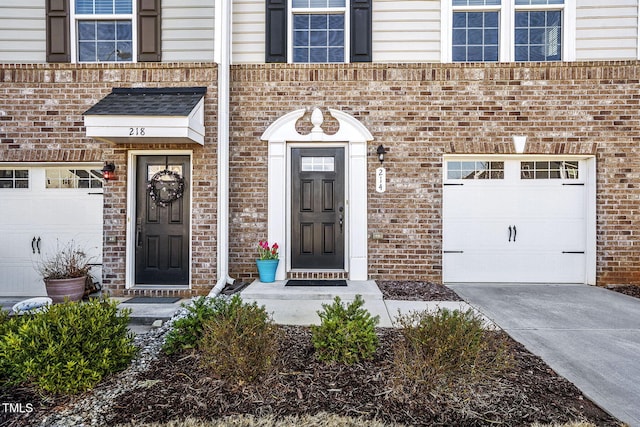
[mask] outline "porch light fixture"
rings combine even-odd
[[[513,136],[513,142],[515,151],[518,155],[524,153],[526,144],[527,136]]]
[[[101,171],[105,182],[110,180],[115,179],[116,175],[115,174],[115,164],[112,162],[105,162],[104,166]]]
[[[384,162],[384,158],[387,151],[382,144],[377,147],[377,153],[379,161],[382,163]]]

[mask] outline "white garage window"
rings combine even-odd
[[[47,168],[45,172],[46,174],[46,188],[51,189],[65,189],[102,188],[102,171],[91,169],[78,169],[56,168]]]
[[[24,189],[29,188],[29,170],[13,169],[0,169],[0,189]]]
[[[575,180],[579,179],[579,165],[578,161],[532,161],[528,162],[521,162],[521,179],[562,179]]]
[[[500,161],[451,161],[447,163],[447,179],[504,179],[504,162]]]

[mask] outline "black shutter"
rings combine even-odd
[[[351,0],[351,15],[350,19],[351,23],[351,27],[350,62],[372,62],[372,0]]]
[[[265,39],[266,43],[265,50],[265,62],[270,63],[287,63],[287,0],[266,0],[266,18]]]
[[[46,0],[46,58],[47,62],[71,62],[70,47],[70,24],[69,11],[70,7],[69,0]]]
[[[161,0],[138,0],[138,61],[145,62],[156,62],[161,61]]]

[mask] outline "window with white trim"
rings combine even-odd
[[[346,43],[348,31],[347,24],[347,0],[291,0],[291,24],[292,28],[291,47],[291,57],[295,63],[343,63],[348,56]]]
[[[444,62],[541,61],[551,61],[572,60],[575,55],[564,43],[571,38],[575,38],[575,24],[572,19],[575,14],[575,0],[453,0],[444,3],[443,14],[447,17],[442,25],[443,49],[442,57]]]
[[[72,43],[75,53],[76,62],[133,62],[135,57],[134,53],[135,13],[133,0],[75,0],[73,4],[72,23]]]
[[[0,189],[24,189],[29,188],[29,171],[21,169],[0,169]]]

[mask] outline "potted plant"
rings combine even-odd
[[[270,283],[275,281],[275,276],[279,261],[278,254],[278,244],[274,243],[271,247],[267,241],[260,240],[258,245],[259,259],[256,260],[260,281],[264,283]]]
[[[85,293],[85,287],[93,258],[87,255],[86,251],[72,241],[62,247],[57,247],[56,251],[48,255],[42,257],[37,264],[37,269],[43,278],[48,296],[52,299],[53,303],[63,302],[65,298],[71,301],[80,301]]]

